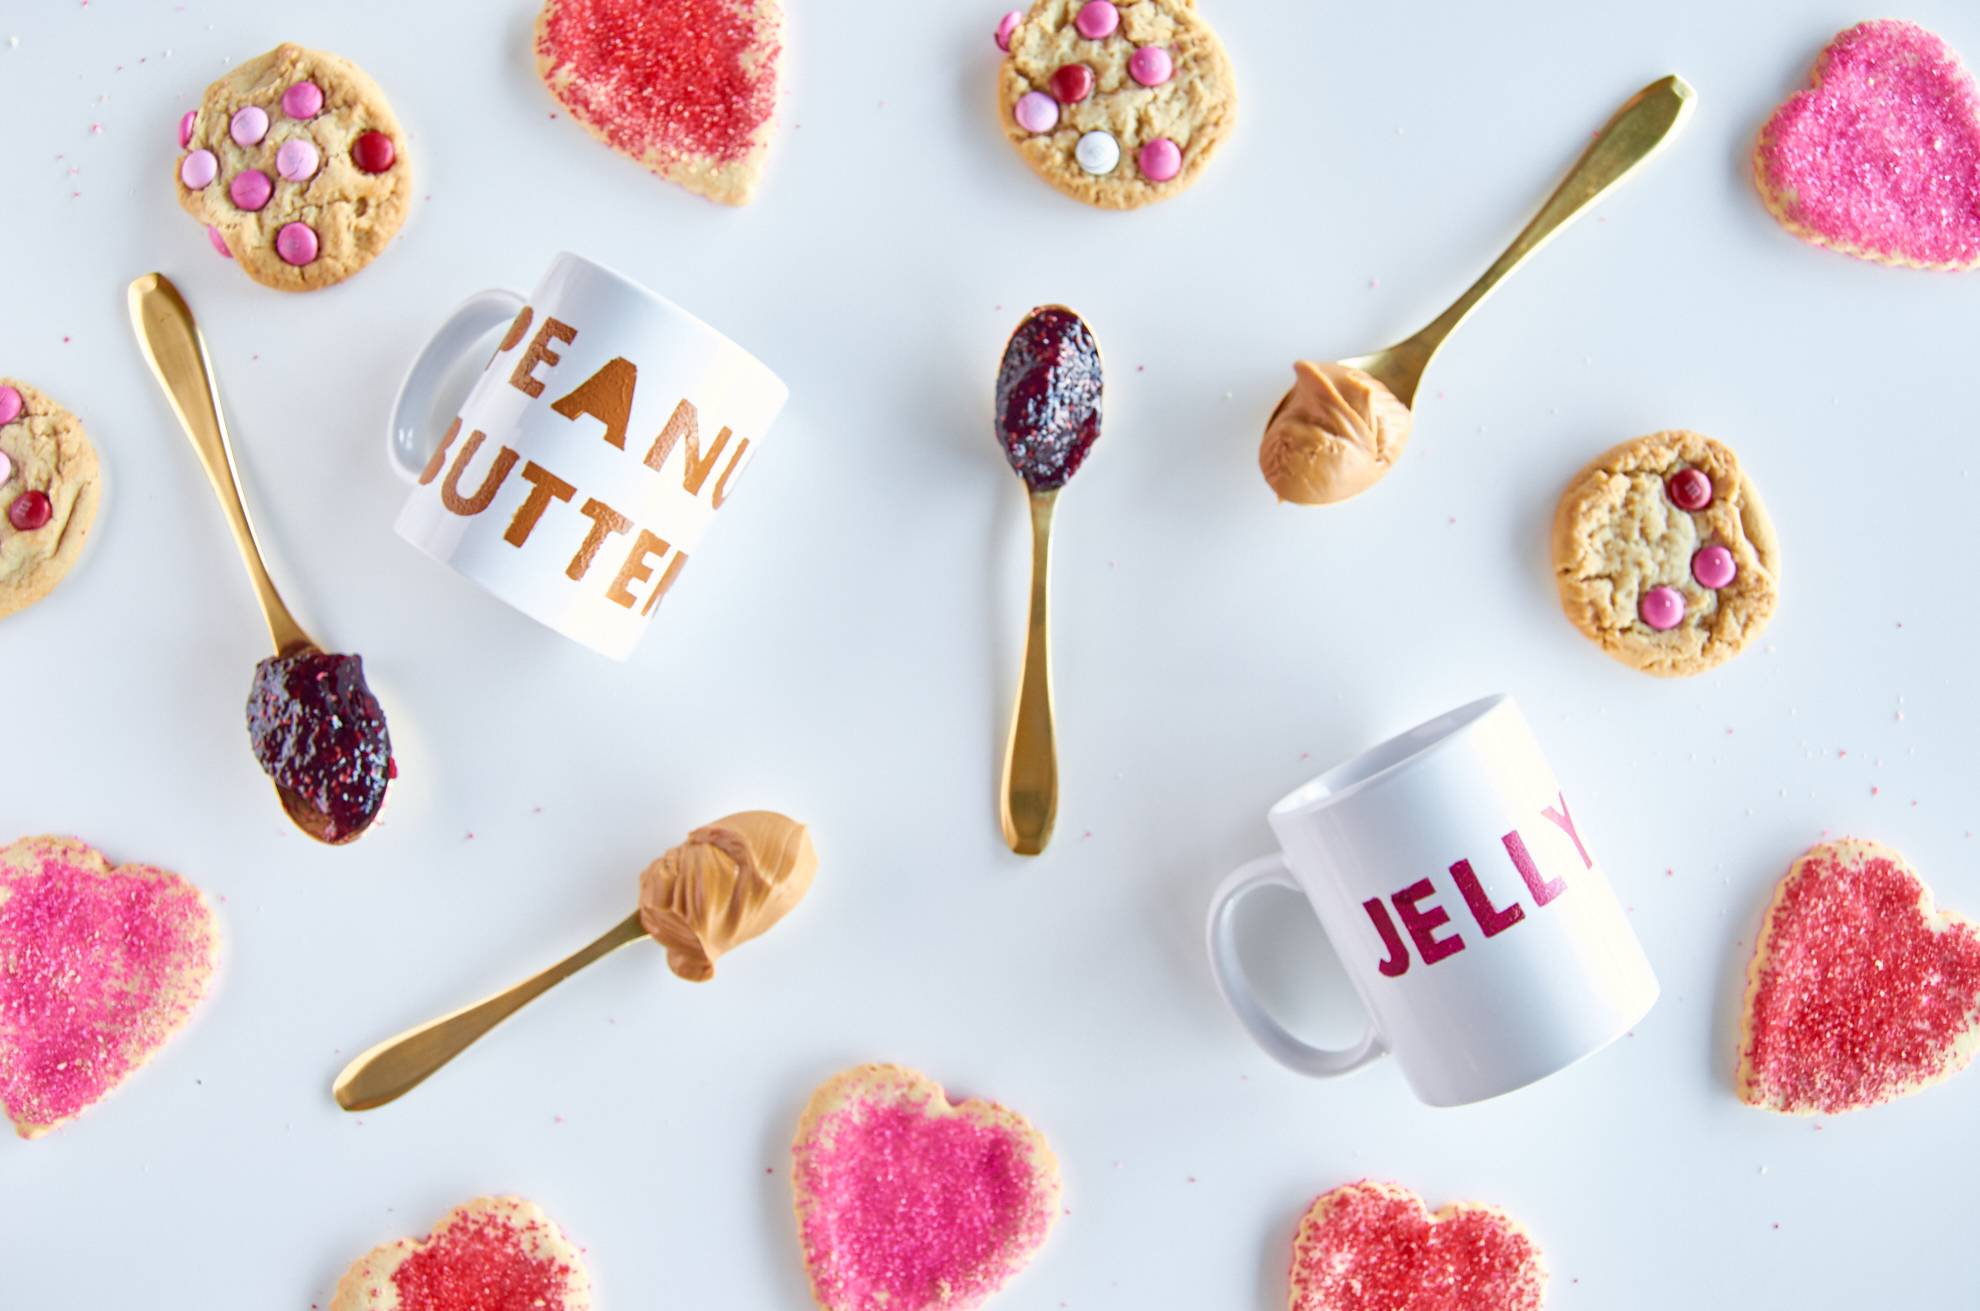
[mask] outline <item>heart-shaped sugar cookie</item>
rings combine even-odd
[[[1769,210],[1796,236],[1864,259],[1928,269],[1957,270],[1980,267],[1980,94],[1958,58],[1937,36],[1908,22],[1884,20],[1863,23],[1839,35],[1817,59],[1812,88],[1791,95],[1761,130],[1755,154],[1755,180]]]
[[[708,198],[735,206],[749,202],[760,180],[777,111],[784,28],[781,0],[545,0],[536,28],[535,51],[540,77],[575,119],[601,140],[658,174]]]
[[[804,1111],[793,1147],[793,1181],[799,1236],[815,1299],[827,1311],[965,1311],[979,1306],[1029,1262],[1060,1213],[1059,1164],[1042,1136],[1021,1116],[997,1104],[973,1099],[951,1105],[941,1086],[918,1072],[893,1065],[865,1065],[839,1074],[815,1090]]]
[[[23,1138],[34,1138],[88,1109],[142,1065],[186,1022],[206,991],[218,941],[211,913],[199,890],[175,874],[148,866],[113,867],[99,852],[72,838],[34,837],[0,848],[0,1108]]]
[[[1496,1209],[1473,1204],[1450,1206],[1432,1214],[1414,1193],[1397,1185],[1362,1182],[1337,1188],[1317,1198],[1302,1220],[1294,1245],[1289,1304],[1291,1311],[1535,1311],[1541,1304],[1546,1275],[1536,1246],[1520,1224]]]
[[[1980,1045],[1980,925],[1934,908],[1931,892],[1895,851],[1872,842],[1845,839],[1817,845],[1796,860],[1775,891],[1750,966],[1737,1081],[1739,1096],[1751,1105],[1791,1114],[1832,1114],[1889,1101],[1951,1076],[1967,1065]]]
[[[533,1203],[517,1197],[483,1197],[453,1209],[424,1240],[402,1239],[380,1246],[352,1265],[339,1283],[329,1311],[587,1311],[591,1305],[590,1282],[576,1248],[549,1217]]]

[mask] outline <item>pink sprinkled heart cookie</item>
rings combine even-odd
[[[1038,176],[1070,197],[1106,209],[1132,209],[1179,194],[1194,182],[1233,129],[1236,109],[1236,76],[1218,37],[1196,11],[1196,0],[1036,0],[1026,15],[1007,14],[995,34],[1005,56],[998,81],[998,111],[1007,137]]]
[[[1816,62],[1812,88],[1792,95],[1761,130],[1755,154],[1755,181],[1768,208],[1783,225],[1805,240],[1865,259],[1926,269],[1959,270],[1980,267],[1980,94],[1955,53],[1931,32],[1904,21],[1865,22],[1837,36]]]
[[[590,133],[655,173],[712,200],[737,206],[751,201],[763,174],[777,111],[784,28],[781,0],[545,0],[536,28],[535,49],[538,72],[553,94]]]
[[[1737,1082],[1740,1098],[1755,1107],[1793,1114],[1831,1114],[1875,1105],[1919,1090],[1963,1070],[1980,1047],[1980,925],[1935,908],[1931,892],[1897,852],[1873,842],[1845,839],[1817,845],[1796,860],[1774,893],[1750,967]]]
[[[0,848],[0,1106],[22,1138],[35,1138],[86,1110],[124,1081],[185,1024],[207,990],[218,941],[211,913],[199,890],[175,874],[148,866],[113,867],[101,854],[74,838],[34,837]]]
[[[361,68],[337,56],[286,43],[238,66],[208,88],[199,106],[179,119],[175,184],[182,208],[201,222],[216,253],[235,260],[254,281],[282,290],[304,292],[336,284],[371,263],[399,232],[411,203],[412,180],[405,135],[381,89]]]
[[[533,1203],[516,1197],[482,1197],[454,1209],[422,1240],[402,1239],[380,1246],[352,1265],[340,1282],[328,1311],[587,1311],[591,1304],[590,1281],[576,1248],[549,1217]]]
[[[1536,1245],[1518,1222],[1496,1209],[1473,1204],[1450,1206],[1432,1214],[1414,1193],[1395,1185],[1364,1182],[1337,1188],[1317,1199],[1303,1218],[1294,1244],[1289,1311],[1538,1311],[1546,1277]]]
[[[80,557],[96,516],[102,492],[98,458],[79,418],[43,393],[18,379],[0,377],[0,619],[26,608],[53,591]]]
[[[1022,1116],[994,1103],[972,1099],[951,1105],[941,1086],[918,1072],[894,1065],[866,1065],[838,1074],[811,1094],[793,1145],[795,1204],[801,1244],[815,1299],[825,1311],[965,1311],[979,1306],[1028,1263],[1060,1214],[1060,1168],[1046,1141]]]

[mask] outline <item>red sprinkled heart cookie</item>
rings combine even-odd
[[[1364,1182],[1339,1187],[1317,1199],[1303,1218],[1294,1246],[1289,1305],[1291,1311],[1535,1311],[1541,1304],[1545,1275],[1537,1248],[1523,1227],[1499,1210],[1473,1204],[1450,1206],[1432,1214],[1415,1194],[1397,1185]]]
[[[590,1282],[579,1253],[554,1222],[532,1202],[516,1197],[482,1197],[452,1210],[424,1240],[401,1239],[379,1247],[352,1265],[340,1282],[329,1311],[587,1311],[591,1305]]]
[[[1908,22],[1881,20],[1862,24],[1839,35],[1817,59],[1812,88],[1792,95],[1761,130],[1755,156],[1755,177],[1766,206],[1790,231],[1813,243],[1869,260],[1929,269],[1958,270],[1980,267],[1980,94],[1958,58],[1939,37]]]
[[[1029,1262],[1060,1213],[1059,1164],[1044,1139],[1023,1117],[997,1104],[973,1099],[951,1105],[940,1085],[917,1072],[893,1065],[865,1065],[839,1074],[815,1090],[804,1111],[793,1147],[795,1204],[802,1247],[815,1299],[827,1311],[965,1311],[979,1306]]]
[[[1980,1047],[1980,925],[1936,909],[1930,891],[1897,852],[1873,842],[1845,839],[1815,846],[1795,862],[1774,893],[1750,968],[1737,1083],[1740,1098],[1754,1106],[1791,1114],[1830,1114],[1875,1105],[1922,1089],[1963,1069]]]
[[[775,118],[784,29],[781,0],[545,0],[536,28],[536,57],[540,75],[556,98],[596,137],[658,174],[710,199],[738,206],[750,201],[761,178]]]
[[[113,867],[102,855],[76,839],[36,836],[0,849],[0,1107],[23,1138],[34,1138],[81,1113],[119,1085],[183,1026],[205,993],[218,941],[211,914],[199,890],[175,874],[148,866]]]

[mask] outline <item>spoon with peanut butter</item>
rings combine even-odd
[[[1310,505],[1342,502],[1368,489],[1388,473],[1411,436],[1413,403],[1425,371],[1444,341],[1500,283],[1566,226],[1634,172],[1677,132],[1695,106],[1695,92],[1683,78],[1671,74],[1636,93],[1603,127],[1535,217],[1491,267],[1445,311],[1418,333],[1382,351],[1333,363],[1297,362],[1294,384],[1268,421],[1258,459],[1264,476],[1281,500]]]
[[[169,279],[154,272],[138,278],[128,287],[128,310],[138,343],[199,459],[227,519],[263,612],[277,654],[257,664],[246,709],[250,744],[259,764],[274,784],[285,813],[306,834],[326,844],[345,845],[362,835],[377,817],[396,769],[383,709],[364,679],[361,656],[324,651],[294,617],[271,579],[241,493],[228,434],[205,342],[190,307]]]
[[[650,938],[665,948],[672,973],[693,983],[713,979],[717,958],[775,927],[807,894],[816,871],[817,855],[806,826],[770,810],[735,813],[701,828],[646,867],[640,875],[638,909],[572,955],[505,991],[383,1041],[349,1062],[335,1080],[332,1091],[337,1104],[347,1111],[363,1111],[390,1103],[417,1086],[494,1027],[555,984],[630,942]]]

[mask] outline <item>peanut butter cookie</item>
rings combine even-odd
[[[175,183],[182,208],[204,224],[213,247],[263,285],[290,291],[314,290],[342,281],[370,263],[398,233],[410,205],[412,182],[405,135],[379,86],[357,66],[336,56],[286,43],[233,69],[207,89],[200,106],[180,118]]]
[[[77,417],[25,382],[0,377],[0,619],[26,608],[52,591],[81,554],[100,502],[101,482],[97,456]]]
[[[1776,538],[1765,509],[1730,447],[1697,433],[1677,429],[1635,439],[1604,453],[1574,478],[1558,503],[1551,546],[1561,603],[1572,623],[1613,658],[1657,676],[1688,676],[1715,667],[1734,656],[1764,628],[1778,603],[1780,562]]]
[[[999,26],[996,40],[1007,55],[998,80],[999,113],[1007,136],[1034,171],[1064,194],[1104,209],[1132,209],[1179,193],[1193,183],[1232,129],[1235,115],[1235,76],[1220,41],[1188,0],[1037,0],[1028,14]]]

